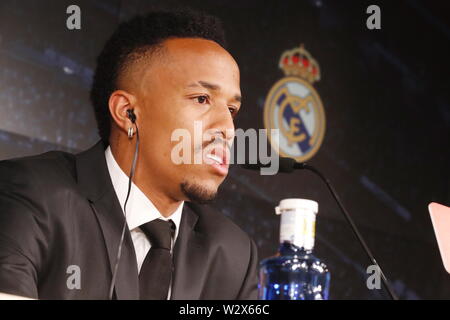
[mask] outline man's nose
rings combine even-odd
[[[234,138],[235,132],[234,120],[231,114],[227,105],[222,105],[216,108],[214,115],[213,127],[222,134],[222,137],[230,144]]]

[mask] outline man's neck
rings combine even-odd
[[[136,177],[135,183],[139,188],[154,205],[161,214],[163,216],[167,218],[173,214],[178,208],[181,205],[182,201],[178,201],[171,198],[162,192],[145,183],[140,183],[140,178]]]
[[[182,201],[174,199],[169,196],[161,190],[160,190],[148,182],[155,179],[147,179],[147,175],[143,174],[145,167],[137,165],[134,173],[133,182],[153,204],[163,217],[170,217],[178,208],[181,205]],[[114,158],[122,171],[129,177],[132,162],[134,153],[129,150],[124,150],[118,153],[115,147],[111,145],[111,151]]]

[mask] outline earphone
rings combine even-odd
[[[119,264],[121,256],[121,252],[125,234],[126,226],[127,228],[126,213],[126,207],[130,193],[136,165],[138,155],[139,145],[139,136],[138,127],[136,123],[136,116],[134,113],[133,109],[127,109],[127,116],[130,120],[136,127],[136,145],[134,155],[130,172],[129,176],[128,189],[126,197],[124,204],[124,222],[122,230],[121,237],[118,248],[116,261],[111,281],[109,293],[109,300],[112,300],[117,274]],[[132,127],[130,127],[128,137],[131,139],[133,136],[132,132]],[[130,134],[130,128],[131,130],[131,137]]]
[[[134,125],[136,121],[136,115],[134,114],[134,110],[132,109],[127,109],[126,112],[127,112],[127,116]]]

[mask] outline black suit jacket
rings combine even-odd
[[[124,218],[123,213],[111,182],[106,163],[103,144],[99,143],[90,149],[77,155],[55,151],[31,157],[0,161],[0,291],[40,299],[107,299],[113,268],[115,264]],[[253,241],[239,228],[227,218],[206,206],[200,206],[186,202],[183,210],[179,233],[174,249],[175,270],[172,287],[171,299],[257,299],[257,250]],[[136,257],[130,234],[127,227],[115,288],[115,298],[120,299],[139,299],[138,276]],[[73,277],[78,272],[81,288],[73,288]]]

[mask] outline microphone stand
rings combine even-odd
[[[393,290],[389,282],[385,276],[381,268],[375,259],[372,253],[346,209],[344,207],[337,194],[329,181],[321,172],[311,165],[304,163],[300,163],[291,158],[284,157],[280,157],[280,172],[290,173],[296,169],[300,170],[305,169],[311,171],[321,178],[321,179],[327,186],[334,199],[337,203],[346,220],[349,224],[352,230],[372,264],[376,266],[380,273],[381,279],[389,295],[392,300],[399,300],[399,299]],[[252,170],[257,170],[263,167],[267,167],[269,165],[258,163],[254,164],[245,164],[241,167]]]
[[[393,290],[389,282],[385,276],[381,268],[374,257],[370,249],[363,238],[353,220],[343,205],[334,189],[326,177],[319,171],[314,167],[306,163],[300,163],[296,162],[294,165],[294,169],[305,169],[310,171],[314,173],[322,179],[322,180],[327,186],[330,192],[337,203],[339,207],[345,218],[351,227],[352,230],[372,264],[376,266],[380,273],[381,279],[390,296],[391,300],[399,300],[399,299]]]

